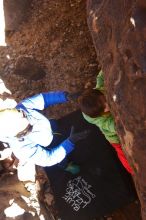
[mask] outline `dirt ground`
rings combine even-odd
[[[10,32],[7,38],[7,48],[1,48],[0,71],[7,86],[12,92],[16,100],[19,100],[23,98],[43,91],[56,90],[64,90],[72,92],[80,90],[83,90],[85,83],[90,82],[94,83],[98,68],[95,51],[87,25],[86,18],[86,6],[85,1],[79,0],[75,0],[69,1],[65,0],[61,1],[45,0],[44,1],[34,0],[29,13],[27,21],[20,25],[18,30],[14,32]],[[22,73],[19,64],[17,66],[17,61],[21,59],[22,56],[37,60],[37,62],[45,72],[46,76],[41,78],[41,72],[40,75],[39,80],[33,80],[32,76],[30,80],[26,75],[26,72]],[[58,107],[51,111],[55,117],[59,117],[65,114],[74,110],[77,106],[68,104],[63,110]],[[32,68],[29,75],[33,74],[33,70]],[[6,59],[9,54],[10,59]]]
[[[63,90],[71,92],[80,91],[84,90],[85,87],[95,85],[95,80],[99,67],[91,37],[87,24],[86,17],[86,1],[82,0],[34,0],[28,11],[28,18],[20,25],[16,31],[11,31],[7,32],[7,39],[6,37],[7,46],[0,46],[0,71],[1,77],[8,89],[12,92],[12,96],[17,102],[22,99],[37,93],[52,90]],[[68,103],[68,104],[51,107],[48,111],[51,117],[59,118],[68,113],[74,111],[77,107],[76,103]],[[112,220],[134,220],[134,218],[126,217],[126,213],[124,211],[120,211],[105,219]],[[36,67],[40,67],[40,72],[37,72],[37,78],[35,75]],[[50,196],[52,196],[49,191],[47,202],[49,203]],[[45,182],[44,177],[39,176],[43,183]],[[0,219],[4,220],[3,215]],[[118,215],[117,213],[124,213]],[[35,64],[32,64],[33,60]],[[42,194],[42,200],[44,198]]]

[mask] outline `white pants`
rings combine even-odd
[[[35,164],[33,164],[29,162],[25,163],[19,162],[17,169],[18,180],[19,179],[21,181],[28,181],[35,182],[35,174],[36,176]]]

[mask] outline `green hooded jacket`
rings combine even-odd
[[[91,117],[83,113],[83,118],[84,116],[85,120],[92,124],[96,125],[101,131],[104,135],[107,140],[111,143],[120,143],[119,137],[117,135],[115,128],[115,124],[113,116],[112,117],[111,113],[94,118]],[[102,92],[104,92],[104,82],[103,73],[101,70],[97,76],[96,81],[96,85],[95,89],[97,89],[101,91]]]

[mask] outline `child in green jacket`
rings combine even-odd
[[[93,89],[88,89],[84,91],[82,95],[78,99],[81,110],[83,114],[83,116],[88,122],[97,126],[101,131],[104,135],[107,140],[109,141],[116,151],[119,158],[121,162],[126,169],[129,173],[133,174],[133,171],[128,162],[123,152],[121,147],[119,138],[117,135],[115,128],[115,124],[114,119],[109,110],[104,93],[104,80],[102,71],[100,71],[97,77],[96,82],[96,87]]]

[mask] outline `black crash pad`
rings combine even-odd
[[[74,150],[67,159],[69,161],[73,161],[80,166],[80,173],[74,175],[66,171],[57,165],[50,167],[46,167],[45,170],[50,181],[52,189],[54,193],[55,199],[55,203],[59,213],[61,220],[92,220],[96,217],[111,213],[113,211],[126,205],[132,201],[136,198],[136,194],[133,185],[131,177],[127,172],[122,166],[117,158],[116,154],[110,145],[105,139],[97,127],[88,123],[84,120],[80,111],[76,111],[64,117],[58,121],[59,127],[61,131],[64,136],[64,138],[68,136],[70,129],[72,125],[79,131],[86,129],[90,129],[90,134],[86,139],[79,142]]]

